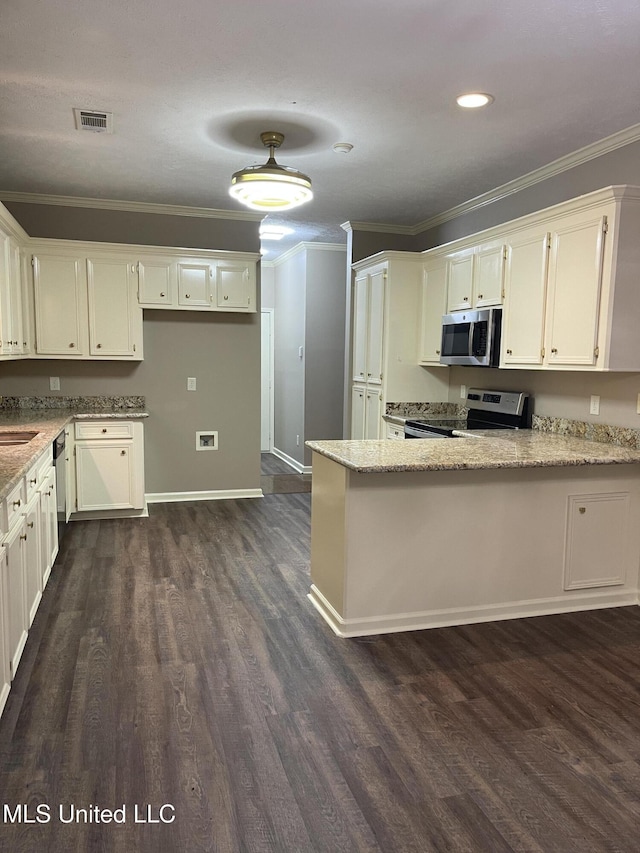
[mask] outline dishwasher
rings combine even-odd
[[[66,502],[67,491],[66,482],[67,470],[66,461],[66,434],[64,429],[57,437],[53,443],[53,462],[55,469],[55,473],[57,509],[58,541],[60,543],[65,533],[68,521],[68,517]]]

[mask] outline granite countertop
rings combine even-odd
[[[640,463],[640,450],[626,447],[534,430],[480,430],[455,433],[461,437],[453,438],[396,441],[382,440],[358,441],[341,440],[329,441],[310,441],[306,443],[309,448],[353,471],[367,473],[506,468],[522,468]]]
[[[0,433],[10,431],[30,431],[39,433],[27,444],[0,447],[0,500],[2,500],[29,468],[45,453],[51,453],[51,444],[67,424],[77,419],[135,419],[148,417],[148,413],[141,409],[133,409],[83,412],[71,409],[55,408],[30,409],[19,408],[15,409],[0,410]]]

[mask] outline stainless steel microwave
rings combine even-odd
[[[463,365],[497,367],[500,359],[500,338],[502,315],[502,308],[490,308],[478,310],[462,311],[442,316],[442,333],[440,362],[449,365]]]

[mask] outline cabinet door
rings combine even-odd
[[[223,311],[230,311],[255,312],[256,308],[255,289],[255,274],[252,266],[239,262],[217,262],[215,266],[215,290],[216,298],[215,303],[218,310]]]
[[[41,561],[42,555],[40,529],[40,495],[36,494],[29,502],[26,509],[24,520],[24,537],[23,542],[25,566],[25,585],[26,607],[28,626],[32,624],[42,596],[42,568]]]
[[[58,550],[57,503],[55,469],[51,468],[40,486],[40,531],[41,553],[41,569],[42,575],[41,579],[42,591],[46,587]],[[63,465],[63,460],[58,461]]]
[[[6,635],[7,627],[6,588],[7,560],[4,547],[0,547],[0,714],[1,716],[10,688],[11,676],[10,657]]]
[[[363,440],[365,436],[365,395],[366,391],[364,386],[354,386],[352,390],[351,423],[351,440]]]
[[[553,231],[549,267],[549,319],[546,343],[548,363],[566,365],[595,365],[597,357],[596,353],[606,218],[590,211],[570,218],[560,227]]]
[[[159,258],[142,258],[138,263],[138,301],[141,306],[158,307],[171,307],[177,286],[177,269],[175,260],[171,258]]]
[[[505,303],[503,319],[501,365],[541,365],[543,360],[546,283],[549,233],[531,228],[512,238],[508,246],[505,282]]]
[[[354,285],[354,306],[353,310],[354,316],[353,343],[353,381],[366,382],[367,347],[368,309],[368,275],[356,277]]]
[[[381,271],[369,276],[368,293],[368,310],[366,361],[366,379],[369,384],[381,385],[383,377],[384,328],[385,293],[386,271]]]
[[[127,259],[115,258],[87,258],[87,266],[90,355],[98,357],[141,357],[142,323],[142,314],[136,299],[137,280],[134,265]]]
[[[36,352],[41,355],[60,356],[85,356],[88,349],[86,314],[86,276],[84,258],[76,256],[69,256],[41,254],[33,258],[36,336]]]
[[[1,337],[0,344],[0,355],[11,355],[13,350],[11,311],[11,257],[9,236],[0,231],[0,333]]]
[[[140,498],[134,447],[134,441],[114,440],[76,441],[76,471],[77,511],[94,511],[112,509],[140,509],[144,506]]]
[[[501,243],[481,245],[477,250],[475,261],[474,288],[473,300],[475,308],[502,305],[503,297],[505,257],[505,245]]]
[[[28,622],[26,603],[25,576],[25,544],[24,519],[15,524],[5,539],[4,543],[6,554],[6,608],[5,613],[7,620],[5,635],[8,647],[7,651],[10,662],[12,680],[15,675],[27,638]]]
[[[212,309],[212,271],[209,263],[200,264],[196,263],[179,262],[177,266],[178,276],[178,304],[183,307],[190,308],[198,307]]]
[[[65,429],[65,454],[63,463],[65,474],[64,480],[65,490],[65,494],[58,496],[56,500],[57,506],[57,512],[59,516],[65,515],[64,521],[68,522],[71,514],[76,505],[76,472],[75,449],[75,436],[74,431],[69,425]]]
[[[475,249],[471,248],[454,254],[447,258],[447,312],[469,309],[472,305],[474,268],[475,258]]]
[[[2,256],[0,260],[0,299],[1,333],[0,353],[4,355],[22,356],[27,347],[26,335],[23,326],[22,285],[22,265],[20,247],[13,239],[0,232],[0,252]]]
[[[440,365],[442,330],[442,317],[446,312],[446,265],[443,258],[438,264],[425,267],[423,275],[422,296],[421,339],[419,359],[420,363],[427,364]]]
[[[377,439],[381,438],[381,429],[382,425],[381,414],[381,393],[379,389],[375,388],[371,389],[367,389],[365,396],[365,430],[364,439]]]

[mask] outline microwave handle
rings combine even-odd
[[[469,324],[468,352],[469,356],[473,355],[473,348],[474,334],[475,322],[471,321]]]

